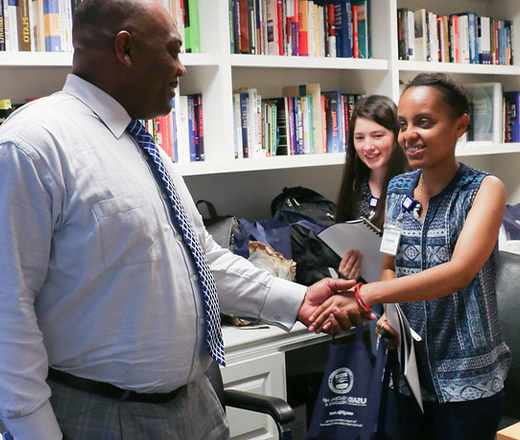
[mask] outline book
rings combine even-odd
[[[428,51],[429,57],[428,61],[433,62],[439,62],[439,36],[437,26],[437,14],[427,11],[428,35]]]
[[[459,44],[459,51],[460,57],[457,62],[464,63],[470,63],[470,58],[469,35],[469,22],[467,14],[457,15],[458,26]]]
[[[449,39],[449,34],[448,15],[437,15],[437,22],[439,38],[439,62],[450,62],[450,54],[449,52],[450,48]]]
[[[17,0],[4,0],[4,27],[6,43],[6,51],[19,51],[18,30],[17,3]]]
[[[5,39],[4,14],[3,10],[4,8],[4,4],[2,0],[0,0],[0,52],[6,50]]]
[[[337,56],[340,57],[353,58],[353,32],[352,9],[351,0],[335,0],[335,26],[336,38]]]
[[[155,138],[156,142],[166,153],[170,158],[170,159],[174,160],[173,146],[172,135],[172,128],[171,114],[163,116],[159,116],[155,118]]]
[[[456,14],[450,14],[449,17],[450,42],[450,62],[460,62],[460,48],[459,31],[458,18]]]
[[[59,0],[43,0],[44,22],[45,47],[45,51],[50,52],[62,52],[62,47],[61,32],[60,17]]]
[[[408,8],[397,8],[398,44],[398,58],[401,60],[409,60],[408,43],[408,31],[409,33],[408,25]]]
[[[200,31],[199,10],[198,0],[188,0],[184,2],[185,9],[184,10],[184,22],[185,44],[185,49],[187,53],[200,53],[201,51]]]
[[[469,131],[469,141],[488,142],[497,144],[502,142],[503,126],[502,122],[503,118],[502,112],[503,108],[503,95],[501,83],[490,82],[488,83],[475,83],[467,84],[466,87],[469,95],[472,108],[472,120]]]
[[[177,143],[177,148],[176,155],[178,163],[186,163],[190,161],[190,150],[189,152],[190,144],[188,122],[188,97],[185,95],[178,95],[175,97],[176,101],[176,111]]]
[[[297,56],[299,53],[299,23],[298,19],[299,13],[299,0],[285,0],[286,25],[287,41],[287,54],[290,55]]]
[[[328,153],[337,153],[345,151],[344,136],[344,129],[345,131],[343,109],[341,103],[341,91],[327,91],[321,93],[325,98],[325,108],[324,106],[326,121],[327,144],[326,144]]]
[[[325,16],[326,38],[326,56],[334,58],[337,57],[336,33],[335,22],[335,7],[333,3],[327,3],[324,8]]]
[[[518,112],[520,111],[520,91],[509,91],[504,93],[504,97],[510,101],[510,119],[509,123],[510,129],[510,137],[509,142],[520,142],[520,125],[518,116],[519,116]]]
[[[198,160],[197,153],[196,139],[197,133],[197,128],[195,114],[195,106],[194,99],[193,95],[187,95],[187,114],[188,130],[189,152],[189,161],[194,162]]]
[[[426,61],[429,59],[428,44],[428,29],[427,14],[426,9],[422,8],[414,11],[414,31],[415,53],[415,60],[420,61]]]
[[[32,34],[34,41],[34,50],[41,52],[45,51],[45,40],[44,21],[43,0],[32,0],[32,18],[31,22],[32,28]]]
[[[308,0],[299,0],[298,20],[299,28],[298,26],[299,38],[299,56],[309,56],[309,4]]]
[[[279,40],[278,42],[279,34],[279,18],[277,12],[277,7],[276,0],[265,0],[266,2],[267,31],[267,55],[279,55]]]
[[[363,261],[360,276],[368,282],[380,281],[382,271],[383,255],[380,251],[382,235],[382,231],[365,218],[334,224],[323,229],[317,236],[328,246],[342,259],[349,250],[359,250],[363,255]]]
[[[71,0],[59,0],[59,9],[60,25],[61,47],[63,52],[73,52],[72,43],[72,19]]]
[[[33,44],[32,37],[30,17],[31,0],[18,0],[17,7],[17,19],[18,37],[18,41],[19,45],[18,50],[23,51],[31,51],[31,45]]]
[[[234,155],[235,159],[242,159],[243,157],[242,130],[242,126],[240,100],[240,93],[233,93],[233,106],[234,128]]]
[[[196,127],[195,145],[197,161],[205,161],[204,133],[203,122],[203,107],[202,94],[200,93],[191,95],[194,101],[195,129]]]
[[[492,64],[491,49],[491,21],[490,17],[484,16],[479,16],[478,19],[477,35],[478,45],[478,56],[480,64]]]
[[[354,57],[366,59],[371,58],[370,35],[370,0],[352,0],[353,22],[355,18],[354,29],[354,33],[357,27],[357,57],[355,52]],[[354,8],[356,12],[354,15]]]

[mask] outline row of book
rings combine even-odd
[[[361,95],[357,94],[346,94],[336,90],[322,92],[318,83],[284,87],[282,97],[262,99],[255,88],[240,88],[233,95],[234,125],[234,151],[236,159],[289,155],[335,153],[345,152],[348,138],[348,123],[355,106]]]
[[[496,19],[486,16],[481,16],[473,12],[464,12],[456,14],[442,15],[424,9],[410,10],[406,8],[399,8],[397,12],[398,28],[398,59],[405,60],[481,64],[508,65],[513,64],[512,33],[512,23],[508,20]]]
[[[371,58],[370,25],[370,0],[229,0],[230,31],[231,37],[231,53],[246,54],[332,57]]]
[[[30,51],[53,52],[72,52],[72,17],[75,9],[82,0],[0,0],[0,51]],[[186,52],[201,52],[200,39],[199,16],[198,0],[160,0],[162,4],[172,15],[176,21],[184,42],[183,47]]]
[[[72,52],[72,16],[75,9],[81,0],[0,0],[0,51],[33,51]]]
[[[167,116],[160,116],[150,120],[143,121],[147,129],[153,136],[156,142],[168,155],[171,159],[177,163],[185,163],[205,160],[203,117],[202,94],[183,95],[177,95],[172,101],[172,110]]]

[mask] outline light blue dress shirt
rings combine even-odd
[[[152,172],[145,153],[125,130],[131,118],[116,101],[103,91],[74,75],[69,75],[62,91],[22,107],[0,128],[0,418],[16,439],[59,440],[61,434],[48,400],[50,391],[45,381],[48,365],[82,377],[111,383],[122,388],[145,392],[166,392],[185,384],[204,372],[210,359],[205,347],[203,303],[196,278],[197,273],[188,250],[175,225],[167,197]],[[198,233],[217,283],[222,311],[228,314],[258,319],[289,329],[294,324],[306,287],[275,278],[217,245],[204,229],[202,220],[175,164],[169,162],[168,167]]]

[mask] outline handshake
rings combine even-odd
[[[332,334],[338,334],[342,331],[350,329],[353,326],[357,326],[361,324],[364,318],[373,320],[377,317],[364,302],[359,293],[361,284],[353,280],[326,278],[314,284],[308,288],[298,314],[298,319],[309,328],[309,330],[317,333],[324,332]]]

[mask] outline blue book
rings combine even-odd
[[[197,157],[196,138],[197,134],[196,132],[196,128],[195,109],[194,98],[192,95],[188,95],[187,103],[188,115],[188,126],[189,148],[189,155],[190,161],[198,161]]]
[[[336,37],[336,44],[338,57],[345,57],[349,58],[353,57],[353,32],[352,9],[351,0],[335,0],[335,15]]]
[[[345,129],[343,108],[341,100],[341,91],[327,91],[321,93],[325,98],[325,105],[326,129],[327,153],[338,153],[346,150],[343,141],[344,138],[343,133]]]
[[[511,91],[507,92],[504,92],[504,97],[510,99],[512,106],[512,121],[511,128],[512,135],[511,142],[520,142],[520,130],[519,117],[518,113],[520,109],[520,91]]]
[[[59,0],[43,0],[44,23],[45,45],[45,50],[48,52],[62,52],[61,35]]]

